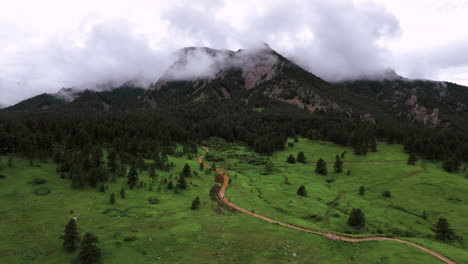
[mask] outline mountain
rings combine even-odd
[[[127,83],[117,88],[110,82],[100,87],[105,91],[93,91],[87,90],[78,92],[72,89],[63,89],[55,94],[43,94],[23,101],[6,109],[10,111],[32,111],[56,109],[87,109],[95,111],[105,111],[195,103],[202,104],[211,101],[230,101],[257,107],[263,107],[272,103],[287,103],[314,113],[333,113],[346,117],[358,118],[371,122],[401,122],[419,124],[429,127],[445,127],[449,126],[468,131],[468,88],[453,83],[422,80],[410,80],[399,75],[391,69],[377,75],[361,76],[359,80],[331,83],[307,71],[264,44],[256,48],[235,51],[214,49],[203,47],[190,47],[179,50],[177,59],[156,82],[152,83],[149,89],[136,88],[132,83]]]
[[[144,89],[132,85],[127,83],[119,87],[110,89],[105,91],[97,91],[87,90],[81,91],[70,88],[63,88],[56,93],[52,94],[45,93],[25,100],[18,103],[5,109],[5,111],[40,111],[65,109],[76,110],[108,111],[113,110],[122,110],[137,107],[140,105],[141,98],[144,94]]]

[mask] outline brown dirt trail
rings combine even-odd
[[[238,206],[229,201],[225,196],[225,192],[228,186],[229,182],[229,177],[224,171],[220,169],[216,169],[216,172],[223,176],[223,182],[221,187],[218,193],[218,198],[224,203],[232,208],[236,210],[247,214],[271,223],[277,224],[282,226],[304,232],[320,235],[332,240],[336,240],[355,243],[357,242],[370,241],[381,241],[385,240],[398,242],[410,245],[430,254],[442,261],[448,264],[455,264],[457,263],[440,254],[434,251],[415,243],[400,239],[396,238],[380,237],[356,238],[347,237],[335,234],[311,230],[306,229],[281,222],[252,212]],[[203,163],[203,167],[210,168],[212,167],[203,162],[205,155],[199,157],[198,162]],[[209,148],[202,146],[203,149],[207,152],[209,152]]]

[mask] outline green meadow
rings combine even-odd
[[[119,178],[114,182],[109,181],[105,192],[90,188],[72,190],[70,180],[60,178],[53,163],[35,163],[32,167],[26,159],[13,156],[13,166],[0,171],[5,177],[0,180],[0,263],[76,263],[77,252],[68,253],[63,250],[60,237],[65,225],[71,218],[76,217],[80,234],[90,231],[99,237],[103,263],[442,263],[430,255],[407,245],[386,241],[373,241],[358,243],[341,242],[271,224],[247,215],[224,208],[210,197],[210,190],[215,184],[214,173],[199,170],[197,159],[168,156],[175,166],[170,172],[157,171],[158,179],[153,191],[147,187],[128,189],[125,178]],[[437,251],[459,263],[468,263],[468,245],[460,239],[449,244],[437,242],[431,229],[439,217],[446,217],[457,235],[464,240],[468,240],[468,182],[463,173],[451,174],[442,171],[440,163],[418,160],[416,165],[406,165],[408,156],[399,145],[378,144],[378,152],[370,152],[365,156],[354,156],[351,149],[327,142],[303,140],[271,156],[258,155],[241,145],[214,139],[204,143],[211,149],[206,162],[225,168],[232,181],[226,193],[228,199],[240,206],[265,216],[306,228],[355,236],[388,236],[404,238]],[[177,194],[161,185],[159,192],[159,180],[164,177],[175,182],[185,163],[199,173],[199,177],[189,178],[189,189]],[[360,208],[365,212],[366,226],[360,229],[351,228],[347,222],[351,208]],[[344,173],[333,173],[333,165],[336,155],[345,151]],[[328,175],[324,176],[314,173],[315,163],[320,157],[328,162]],[[296,156],[300,151],[305,153],[307,163],[287,164],[286,159],[290,153]],[[201,198],[200,210],[190,210],[191,202],[197,195]],[[265,162],[268,158],[273,163],[273,172],[265,174]],[[296,195],[299,185],[305,185],[308,197]],[[140,180],[150,183],[147,171],[139,173]],[[117,203],[110,205],[109,196],[114,191]],[[148,203],[149,197],[155,197],[161,201],[156,204]],[[123,186],[126,190],[126,199],[120,197],[119,192]],[[365,195],[359,195],[358,190],[361,185],[366,188]],[[47,180],[42,184],[31,183],[36,178]],[[391,197],[382,197],[382,191],[391,191]],[[200,148],[199,155],[205,153]]]

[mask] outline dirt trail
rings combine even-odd
[[[335,234],[329,233],[310,230],[302,228],[281,222],[252,212],[238,206],[229,201],[225,196],[225,192],[229,184],[229,177],[224,171],[220,169],[216,169],[216,172],[223,176],[223,183],[220,189],[218,194],[218,198],[227,205],[233,208],[238,211],[245,213],[268,222],[276,224],[293,229],[309,233],[320,235],[332,240],[337,240],[356,243],[357,242],[383,240],[393,241],[402,243],[410,245],[430,254],[442,261],[449,264],[455,264],[457,263],[440,254],[434,251],[415,243],[400,239],[395,238],[381,237],[355,238],[347,237]],[[199,157],[198,162],[203,163],[203,167],[210,168],[212,167],[203,162],[205,155]],[[209,152],[209,148],[202,146],[203,149],[207,152]]]

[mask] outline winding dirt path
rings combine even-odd
[[[448,264],[455,264],[457,263],[440,254],[434,251],[415,243],[400,239],[395,238],[381,237],[355,238],[347,237],[335,234],[329,233],[310,230],[291,225],[254,213],[238,206],[229,201],[225,196],[225,192],[229,184],[229,177],[224,171],[220,169],[216,169],[216,172],[223,176],[223,183],[218,193],[218,198],[227,205],[233,208],[238,211],[242,212],[255,217],[271,223],[277,224],[285,227],[309,233],[320,235],[332,240],[337,240],[349,242],[377,241],[385,240],[398,242],[410,245],[430,254],[442,261]],[[211,169],[211,166],[203,162],[205,156],[203,155],[198,158],[198,162],[203,164],[204,167]],[[207,147],[201,146],[207,153],[210,150]]]

